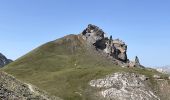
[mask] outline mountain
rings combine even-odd
[[[112,35],[109,39],[103,35],[105,34],[101,29],[94,25],[88,25],[88,27],[79,34],[75,35],[72,34],[49,42],[37,48],[30,52],[13,62],[2,68],[1,70],[28,84],[32,84],[40,89],[45,91],[52,95],[60,98],[64,100],[161,100],[169,100],[170,88],[168,81],[168,76],[158,72],[156,70],[152,69],[145,68],[139,64],[139,59],[135,62],[129,60],[127,54],[126,55],[127,46],[124,42],[118,39],[112,39]]]
[[[170,66],[165,66],[161,67],[157,67],[156,70],[160,72],[170,74]]]
[[[12,62],[12,60],[11,59],[7,59],[1,52],[0,55],[0,68],[3,67],[8,64]]]

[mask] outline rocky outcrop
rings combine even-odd
[[[94,25],[89,24],[87,28],[82,32],[82,34],[84,37],[84,39],[93,44],[97,44],[95,43],[97,42],[104,39],[104,35],[105,33],[98,27]]]
[[[97,50],[98,49],[101,49],[102,50],[106,48],[105,41],[105,36],[104,38],[105,32],[104,34],[103,30],[98,27],[94,25],[89,24],[88,26],[81,34],[84,40],[85,40],[89,43],[95,46]]]
[[[110,55],[119,60],[124,61],[122,62],[127,62],[127,56],[126,52],[127,50],[127,46],[123,41],[118,39],[112,40],[111,39],[107,42],[108,48],[110,45],[111,49]],[[107,47],[106,49],[108,49]]]
[[[135,61],[134,64],[128,60],[127,53],[127,45],[122,40],[118,39],[112,39],[112,36],[109,37],[111,38],[105,37],[105,34],[107,33],[103,32],[103,30],[98,27],[94,25],[89,24],[88,26],[81,34],[84,40],[85,40],[89,43],[95,46],[96,50],[100,49],[101,50],[105,53],[110,57],[111,57],[117,61],[116,63],[117,63],[122,66],[131,66],[135,67],[136,66],[140,66],[139,60],[139,58],[137,64]]]
[[[111,75],[109,75],[104,78],[99,79],[90,81],[89,84],[91,86],[95,88],[101,90],[94,93],[94,94],[99,96],[100,100],[160,100],[160,97],[156,94],[153,91],[147,83],[148,82],[148,78],[146,76],[138,74],[130,73],[120,72],[118,72]]]
[[[26,83],[24,83],[16,79],[12,76],[7,74],[7,73],[0,71],[0,100],[62,100],[58,98],[53,96],[50,97],[47,93],[41,90],[40,90],[34,86],[30,84]]]
[[[128,67],[133,67],[146,68],[144,66],[140,64],[139,58],[136,56],[134,61],[129,61],[128,63]]]
[[[140,66],[140,62],[138,57],[136,55],[135,60],[135,66]]]
[[[0,53],[0,67],[2,67],[12,62],[12,60],[11,59],[7,59],[4,55]]]

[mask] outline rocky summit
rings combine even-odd
[[[12,62],[12,60],[11,59],[7,59],[1,52],[0,54],[0,67],[2,67]]]
[[[88,25],[88,26],[81,34],[84,40],[85,40],[89,43],[90,43],[95,46],[96,50],[100,49],[101,50],[114,60],[117,64],[126,67],[124,66],[129,67],[142,67],[142,66],[139,61],[138,57],[136,57],[134,62],[129,60],[127,57],[127,45],[122,40],[118,39],[113,39],[111,35],[108,39],[108,37],[105,37],[105,33],[106,34],[103,30],[96,26],[91,24]]]

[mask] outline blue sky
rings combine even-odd
[[[120,38],[128,44],[128,55],[129,59],[133,60],[136,55],[140,58],[141,63],[146,66],[157,66],[170,65],[170,41],[169,43],[170,35],[170,0],[0,0],[0,51],[8,57],[15,60],[25,54],[37,47],[47,42],[72,33],[76,34],[81,32],[89,23],[97,25],[101,28],[106,32],[108,36],[113,34],[113,38]]]

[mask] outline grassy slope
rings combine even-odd
[[[45,90],[53,95],[59,96],[60,97],[66,100],[80,100],[86,96],[84,95],[86,95],[84,90],[88,87],[87,83],[91,80],[96,78],[103,77],[103,76],[114,72],[121,71],[135,72],[144,74],[148,76],[152,76],[155,72],[146,70],[144,69],[131,69],[123,68],[113,65],[106,60],[103,59],[105,58],[100,57],[93,52],[89,52],[85,47],[86,47],[85,41],[81,38],[72,34],[61,39],[47,43],[36,49],[24,56],[14,62],[3,68],[4,71],[15,76],[15,77],[19,79],[33,84],[40,88]],[[79,94],[80,92],[82,95],[81,97]]]

